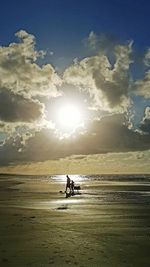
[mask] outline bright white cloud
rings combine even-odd
[[[22,30],[15,34],[19,39],[19,43],[12,43],[7,47],[0,47],[0,88],[5,87],[13,92],[30,96],[41,95],[54,96],[58,95],[57,85],[60,85],[61,81],[60,77],[56,73],[52,65],[48,64],[44,65],[40,67],[36,62],[37,58],[44,56],[44,51],[35,51],[35,40],[34,36]]]
[[[146,53],[144,58],[144,62],[146,66],[150,67],[150,48],[149,48]]]
[[[147,99],[149,99],[150,97],[150,71],[147,71],[143,80],[139,80],[135,82],[135,94],[137,95],[142,96]]]
[[[81,90],[85,90],[89,92],[90,96],[94,99],[97,106],[102,109],[107,110],[125,110],[130,103],[128,94],[130,90],[130,82],[129,67],[132,61],[131,61],[130,57],[132,50],[132,42],[126,45],[120,45],[116,46],[114,51],[115,57],[115,62],[114,67],[110,62],[108,58],[105,54],[101,53],[95,56],[89,57],[84,59],[79,62],[76,62],[64,71],[64,79],[66,82],[80,87]]]

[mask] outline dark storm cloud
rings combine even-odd
[[[32,122],[42,117],[43,111],[43,105],[36,100],[34,100],[30,99],[18,94],[15,94],[9,90],[8,90],[5,88],[1,88],[0,91],[0,120],[1,120],[5,122]]]
[[[148,149],[150,148],[149,140],[150,136],[145,136],[128,128],[128,123],[123,115],[111,115],[113,116],[108,116],[100,120],[96,120],[92,122],[88,130],[84,135],[80,135],[76,143],[74,143],[74,150],[75,154],[98,154],[112,152],[121,152],[136,151]]]
[[[101,154],[111,152],[118,152],[139,151],[145,150],[150,148],[150,135],[143,135],[128,128],[127,122],[123,115],[115,115],[111,116],[108,116],[100,120],[94,121],[90,124],[87,132],[80,134],[77,138],[63,139],[61,140],[57,138],[55,132],[52,130],[44,129],[40,131],[36,132],[34,136],[30,137],[26,140],[25,145],[23,145],[23,140],[21,136],[16,136],[18,137],[8,139],[1,147],[0,160],[1,164],[6,165],[9,163],[37,161],[54,160],[65,157],[75,155]]]

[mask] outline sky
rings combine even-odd
[[[87,173],[150,173],[150,52],[149,29],[150,20],[149,13],[150,1],[127,1],[111,0],[100,1],[96,0],[88,1],[51,0],[9,1],[1,1],[0,31],[0,172],[44,174]]]

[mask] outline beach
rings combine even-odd
[[[66,179],[64,175],[52,176],[44,176],[0,175],[0,182],[0,266],[18,266],[22,267],[27,266],[63,266],[74,266],[85,267],[89,266],[106,267],[149,267],[150,258],[150,175],[136,176],[106,175],[88,176],[74,175],[70,177],[82,187],[80,192],[71,197],[66,198],[64,192]]]

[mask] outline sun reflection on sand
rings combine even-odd
[[[58,205],[57,204],[61,205],[62,203],[62,205],[65,204],[78,204],[82,202],[85,202],[85,199],[80,199],[82,198],[78,199],[80,198],[64,198],[66,199],[61,199],[53,201],[48,202],[53,205],[54,204]]]

